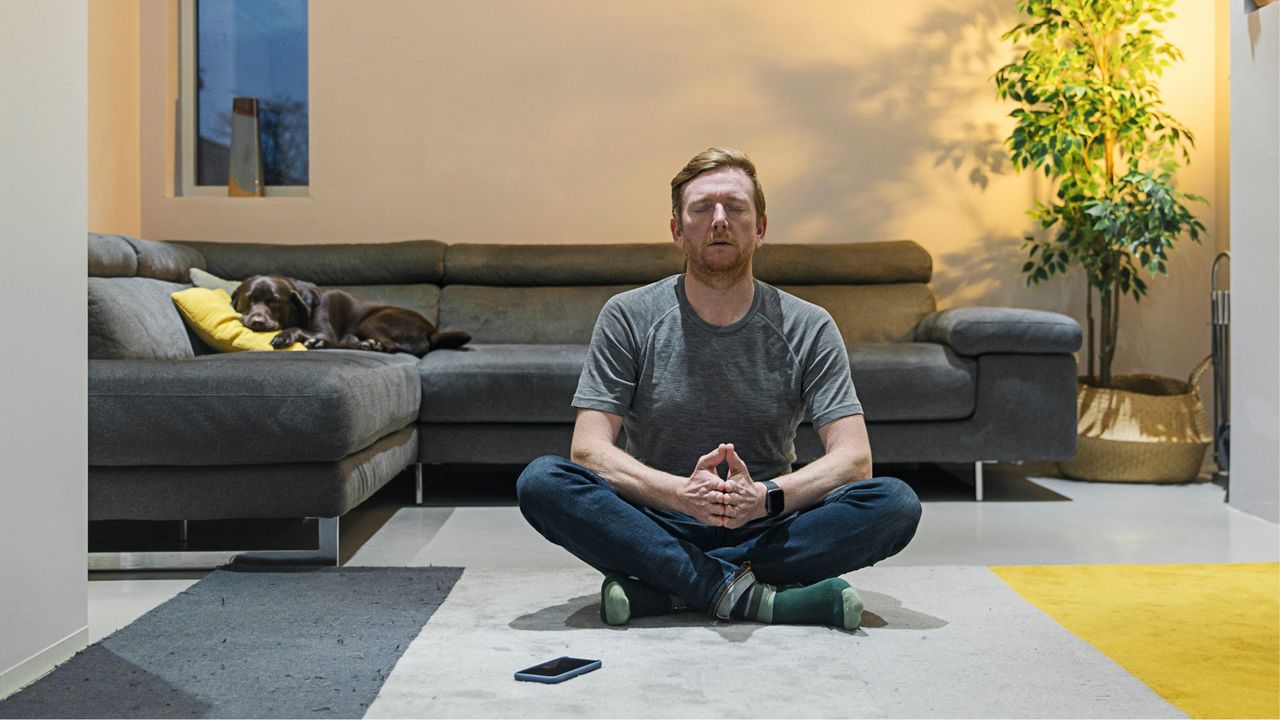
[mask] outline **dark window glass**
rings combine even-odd
[[[309,184],[307,34],[307,0],[196,0],[197,95],[197,132],[196,185],[227,185],[232,103],[234,97],[258,98],[260,139],[265,185],[305,185]]]

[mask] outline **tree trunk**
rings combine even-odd
[[[1095,333],[1096,329],[1093,311],[1093,297],[1094,289],[1086,271],[1085,275],[1086,289],[1086,311],[1088,336],[1087,341],[1087,372],[1086,376],[1091,383],[1096,383],[1097,379],[1095,372]]]
[[[1112,363],[1116,347],[1120,295],[1118,285],[1113,283],[1112,287],[1101,294],[1102,312],[1102,339],[1100,351],[1100,376],[1098,384],[1102,387],[1112,387]]]

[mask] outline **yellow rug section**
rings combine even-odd
[[[1248,564],[1093,565],[1089,566],[1014,566],[990,568],[1024,598],[1127,670],[1179,709],[1196,718],[1280,718],[1280,563]]]

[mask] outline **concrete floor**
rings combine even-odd
[[[1280,560],[1280,526],[1230,508],[1223,502],[1224,490],[1210,483],[1167,486],[1090,483],[988,471],[987,502],[973,502],[970,490],[919,490],[925,509],[917,536],[908,548],[882,565],[948,566],[962,565],[1158,563],[1219,563]],[[581,568],[579,561],[534,533],[508,498],[433,497],[428,493],[428,505],[417,506],[397,500],[375,512],[377,520],[362,520],[374,528],[351,549],[344,529],[344,550],[350,565],[448,565],[475,568]],[[89,642],[95,642],[193,584],[197,578],[154,577],[149,575],[92,577],[89,586]]]

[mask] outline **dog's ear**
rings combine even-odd
[[[245,309],[240,307],[240,299],[242,296],[244,289],[249,286],[256,276],[253,276],[241,282],[230,295],[232,307],[236,310],[243,313]]]
[[[304,281],[291,281],[290,286],[290,301],[300,319],[298,326],[310,321],[313,311],[319,300],[319,294],[315,285]]]

